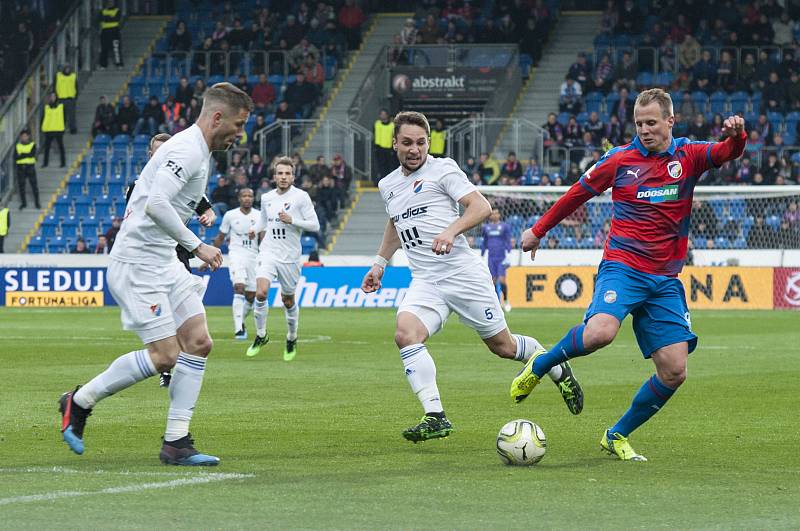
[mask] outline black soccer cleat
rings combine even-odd
[[[159,455],[159,459],[163,464],[185,466],[217,466],[221,460],[217,457],[200,453],[193,447],[194,441],[191,437],[191,433],[175,441],[164,441]]]
[[[418,425],[405,429],[402,434],[405,439],[415,443],[436,438],[445,438],[452,432],[454,428],[448,419],[443,416],[441,417],[425,414]]]
[[[295,357],[297,353],[296,345],[297,339],[290,340],[288,338],[286,341],[286,347],[284,353],[284,361],[292,361]]]
[[[83,408],[74,403],[73,397],[74,393],[81,387],[79,386],[73,391],[62,394],[59,400],[59,410],[61,414],[62,421],[61,426],[62,437],[72,451],[80,456],[84,451],[84,447],[83,434],[87,417],[91,415],[92,410]]]
[[[584,396],[582,389],[574,374],[568,361],[565,361],[560,365],[562,369],[562,377],[557,381],[554,380],[554,384],[558,387],[563,399],[569,410],[572,414],[576,415],[580,414],[583,408]]]
[[[170,384],[172,376],[170,372],[166,371],[165,372],[161,372],[159,378],[159,383],[160,387],[164,388],[168,388]]]

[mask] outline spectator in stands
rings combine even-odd
[[[698,113],[698,109],[689,92],[684,92],[682,99],[680,103],[675,110],[680,113],[684,116],[694,116]]]
[[[667,72],[674,73],[678,70],[677,59],[675,55],[675,44],[671,36],[667,36],[659,50],[659,62],[660,72]]]
[[[298,44],[304,36],[305,30],[302,26],[298,24],[294,15],[291,14],[286,17],[286,22],[281,33],[281,38],[286,41],[286,45],[289,50]]]
[[[331,169],[326,163],[324,155],[320,155],[316,158],[316,162],[309,169],[309,173],[311,180],[312,184],[316,185],[320,183],[323,177],[331,174]]]
[[[749,132],[748,138],[746,142],[745,149],[745,153],[753,157],[757,156],[759,152],[763,149],[764,145],[763,139],[757,130],[754,129]]]
[[[219,176],[217,180],[217,186],[211,194],[211,199],[212,207],[218,217],[221,217],[230,207],[236,200],[235,192],[233,184],[228,182],[227,178],[224,176]]]
[[[114,108],[111,104],[107,102],[106,96],[102,95],[99,99],[99,103],[96,108],[94,119],[91,132],[93,137],[99,134],[103,134],[112,135],[116,134],[116,116]]]
[[[638,74],[638,67],[636,63],[633,59],[632,53],[627,49],[623,53],[622,59],[616,66],[613,77],[618,86],[625,86],[630,89],[635,87],[637,74]]]
[[[170,95],[167,98],[165,102],[161,107],[162,112],[164,119],[163,129],[172,134],[176,132],[175,130],[179,120],[184,115],[185,111],[182,104],[176,102],[174,97]]]
[[[568,148],[576,147],[580,144],[583,132],[581,127],[578,123],[575,115],[573,114],[569,117],[567,125],[564,128],[564,145]]]
[[[345,0],[344,5],[339,11],[338,18],[338,25],[342,28],[347,43],[348,49],[352,50],[357,49],[361,41],[361,27],[366,19],[364,14],[360,7],[355,2],[355,0]]]
[[[727,91],[732,91],[736,89],[737,83],[735,63],[731,54],[728,50],[723,50],[721,53],[720,61],[717,67],[717,87],[722,90]]]
[[[642,14],[638,7],[634,4],[633,0],[625,0],[624,4],[619,14],[619,29],[624,33],[637,35],[641,33],[642,26],[641,22],[643,18]]]
[[[483,184],[491,185],[497,181],[500,175],[500,168],[498,163],[491,154],[484,152],[480,154],[479,163],[479,170]]]
[[[310,54],[305,57],[304,62],[300,71],[303,75],[307,83],[314,87],[317,100],[322,96],[325,79],[325,71],[316,56]]]
[[[292,47],[289,53],[289,59],[291,68],[297,72],[301,71],[305,64],[306,58],[311,55],[316,61],[320,54],[319,50],[304,37],[300,41],[296,46]]]
[[[543,126],[547,133],[547,136],[544,141],[544,148],[563,145],[564,138],[563,135],[563,129],[557,120],[557,115],[554,113],[550,113],[546,122]]]
[[[347,45],[345,38],[342,32],[338,30],[334,21],[332,20],[327,20],[325,28],[326,32],[329,36],[327,38],[327,43],[324,47],[325,56],[335,58],[337,67],[341,67],[342,63],[342,54],[346,51]]]
[[[192,47],[192,38],[190,33],[187,28],[185,21],[178,21],[175,29],[169,38],[169,47],[171,51],[178,51],[189,52]]]
[[[210,56],[215,48],[213,39],[210,37],[206,37],[193,55],[192,74],[206,77],[210,75]]]
[[[462,171],[468,176],[470,176],[478,170],[479,165],[475,158],[469,155],[466,160],[466,161],[461,167]]]
[[[590,133],[593,145],[600,146],[605,130],[605,126],[600,119],[598,114],[596,111],[592,111],[588,119],[583,128],[584,132]]]
[[[139,120],[140,116],[139,110],[128,95],[124,95],[123,98],[122,103],[117,113],[116,122],[118,133],[132,135],[135,127]]]
[[[215,24],[214,30],[211,35],[212,43],[217,47],[219,47],[222,40],[226,39],[228,33],[226,28],[224,24],[220,19]]]
[[[768,120],[767,115],[762,113],[759,116],[756,123],[752,126],[751,131],[756,131],[760,139],[768,139],[771,135],[771,125]]]
[[[776,183],[778,176],[785,172],[785,163],[779,158],[777,153],[771,150],[767,156],[767,160],[761,165],[760,172],[764,178],[764,184],[773,185]]]
[[[207,87],[204,79],[200,78],[195,81],[193,94],[193,98],[197,100],[201,108],[202,106],[203,98]]]
[[[258,188],[259,184],[263,179],[267,179],[268,174],[267,167],[259,153],[253,152],[250,158],[250,163],[247,169],[247,175],[249,186],[253,189]]]
[[[199,116],[201,111],[201,104],[198,99],[193,97],[190,102],[189,106],[184,110],[184,116],[188,124],[191,125],[195,123]]]
[[[610,61],[610,58],[608,54],[604,54],[596,67],[593,77],[592,89],[606,93],[608,92],[611,87],[613,80],[613,66]]]
[[[273,86],[268,80],[267,75],[263,73],[259,75],[259,81],[253,88],[251,96],[253,100],[256,112],[272,112],[274,109],[274,105],[276,97],[276,92]]]
[[[567,76],[562,84],[560,89],[559,108],[560,112],[568,112],[574,114],[580,113],[581,107],[581,102],[582,92],[581,85],[572,78]]]
[[[306,34],[306,39],[314,46],[318,49],[321,49],[327,42],[329,36],[325,28],[325,26],[320,24],[320,19],[315,16],[309,22],[309,28]]]
[[[140,134],[146,128],[144,133],[152,136],[159,132],[167,132],[164,127],[165,121],[165,116],[161,106],[156,96],[150,96],[147,104],[142,111],[141,117],[138,119],[133,132],[134,136]]]
[[[529,186],[532,185],[539,185],[542,173],[542,169],[536,158],[530,158],[523,174],[521,184]]]
[[[106,236],[102,234],[98,235],[97,243],[94,250],[94,254],[109,254],[110,250]]]
[[[324,176],[317,191],[317,195],[316,200],[318,205],[324,210],[326,219],[331,220],[335,219],[338,211],[340,192],[334,185],[333,179],[329,176]]]
[[[3,55],[9,67],[9,76],[16,80],[22,79],[33,57],[35,41],[34,36],[25,22],[19,22],[17,25],[17,30],[13,37],[7,40],[7,53]]]
[[[589,81],[591,74],[591,68],[588,63],[586,55],[583,51],[577,54],[576,62],[571,65],[568,71],[567,77],[578,82],[582,87],[588,87]]]
[[[702,51],[701,59],[695,65],[693,69],[693,74],[695,79],[708,79],[709,84],[716,87],[717,64],[713,59],[710,51],[707,49]]]
[[[296,82],[288,87],[285,93],[285,98],[291,107],[301,113],[301,118],[306,119],[311,118],[317,97],[315,88],[305,82],[305,77],[301,74],[296,74]]]
[[[690,33],[686,34],[679,46],[678,57],[679,66],[683,70],[688,71],[692,71],[697,62],[701,59],[701,45]]]
[[[230,30],[227,36],[227,40],[233,50],[245,50],[249,49],[253,36],[251,32],[246,28],[243,25],[241,18],[236,17],[233,22],[233,26]]]
[[[787,223],[794,230],[800,230],[800,208],[797,201],[794,200],[789,203],[785,212],[784,212],[782,220]]]
[[[514,151],[509,151],[507,157],[507,158],[501,168],[501,174],[509,177],[516,182],[522,177],[522,167]]]
[[[692,122],[689,126],[687,132],[688,135],[691,139],[699,141],[705,141],[709,139],[710,135],[710,126],[706,123],[704,114],[700,113],[696,113]]]
[[[251,93],[251,89],[248,82],[246,74],[240,73],[237,81],[234,85],[238,88],[243,91],[249,95]]]
[[[194,89],[190,86],[188,78],[183,75],[180,79],[179,83],[175,90],[174,98],[176,102],[184,106],[184,108],[189,106],[194,93]]]
[[[794,39],[793,32],[792,21],[790,20],[788,11],[782,11],[779,19],[772,22],[773,39],[773,43],[778,46],[787,46],[791,45]]]
[[[70,251],[71,254],[90,254],[90,252],[83,237],[78,237],[75,245]]]
[[[605,126],[605,138],[613,145],[617,146],[623,143],[623,138],[624,130],[617,114],[611,114],[609,123]]]
[[[224,39],[218,43],[218,50],[210,53],[209,75],[214,76],[227,76],[229,65],[238,63],[233,56],[235,54],[229,54],[230,50],[230,46],[227,40]]]
[[[775,232],[765,224],[763,215],[759,213],[755,216],[755,220],[753,225],[750,229],[747,236],[747,247],[753,249],[762,249],[772,247],[774,244]]]
[[[64,105],[57,101],[56,94],[51,92],[48,98],[48,103],[44,106],[41,126],[41,130],[45,135],[44,158],[43,167],[47,167],[49,162],[49,156],[51,143],[55,141],[59,149],[62,168],[66,166],[65,147],[64,149],[63,137],[65,129],[64,110]]]
[[[773,71],[777,71],[778,66],[770,57],[768,51],[762,49],[759,53],[755,71],[755,82],[758,89],[762,90],[769,79],[770,76]]]
[[[263,194],[267,193],[272,190],[270,183],[270,179],[265,178],[260,181],[258,186],[255,192],[255,204],[260,206],[261,198]]]
[[[120,217],[113,217],[112,220],[112,226],[107,229],[104,235],[107,241],[109,251],[112,249],[117,235],[120,229],[122,220]]]
[[[783,83],[779,78],[777,71],[772,71],[769,75],[768,80],[763,89],[762,100],[764,102],[767,111],[782,112],[784,108],[787,97],[786,91]]]
[[[619,100],[615,101],[611,107],[610,114],[617,117],[620,124],[624,125],[625,123],[633,121],[633,110],[634,102],[629,97],[629,93],[626,87],[622,87],[619,91]]]
[[[297,118],[294,109],[286,99],[282,99],[279,104],[275,114],[275,120],[293,120]]]
[[[399,35],[400,37],[401,44],[407,46],[414,45],[416,42],[418,32],[413,18],[407,18],[401,31]]]
[[[751,182],[755,170],[753,166],[751,166],[751,160],[749,156],[745,155],[741,160],[740,166],[736,170],[734,176],[733,182],[740,184],[747,184]]]

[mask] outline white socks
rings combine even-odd
[[[285,314],[287,326],[287,340],[297,340],[297,332],[299,320],[299,308],[297,302],[290,308],[285,308]]]
[[[417,396],[421,403],[425,413],[435,413],[443,411],[436,380],[436,368],[432,358],[423,344],[414,344],[400,350],[401,359],[403,363],[406,375],[412,390]]]
[[[545,348],[534,338],[517,334],[512,334],[517,344],[517,352],[514,359],[523,363],[527,363],[527,362],[533,354],[535,350]],[[560,365],[555,365],[548,373],[550,377],[553,381],[558,381],[562,375],[562,369]]]
[[[245,296],[240,294],[233,294],[232,310],[234,323],[234,331],[235,333],[239,332],[242,328],[244,318],[244,314]]]
[[[76,404],[84,409],[92,408],[101,400],[157,373],[156,369],[151,360],[147,350],[137,350],[116,358],[105,371],[98,375],[76,392],[73,398]]]
[[[169,388],[170,402],[164,439],[168,442],[174,441],[187,435],[194,408],[201,388],[206,364],[206,358],[181,352],[178,357]]]
[[[253,311],[256,324],[256,331],[257,335],[262,337],[266,335],[268,310],[268,304],[266,299],[262,301],[256,299],[253,306]]]

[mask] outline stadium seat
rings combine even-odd
[[[40,229],[41,236],[47,238],[55,237],[58,232],[59,222],[60,222],[59,218],[54,215],[49,215],[51,216],[46,217],[42,223]]]
[[[99,231],[100,226],[98,220],[93,216],[82,220],[80,226],[80,234],[85,238],[91,237],[94,238],[96,237]]]
[[[72,199],[66,195],[62,195],[57,199],[54,210],[54,215],[59,219],[66,217],[71,215],[72,203]]]
[[[112,201],[110,197],[105,195],[95,198],[94,202],[95,210],[95,217],[102,217],[110,215],[110,210],[112,205]]]
[[[718,113],[723,114],[727,112],[727,102],[728,98],[726,93],[721,91],[717,91],[712,94],[710,98],[710,111],[714,113]]]
[[[78,196],[84,194],[84,177],[80,174],[76,174],[71,176],[67,185],[67,194],[70,196]]]
[[[88,195],[91,197],[102,196],[105,192],[105,184],[106,180],[104,174],[96,174],[90,178],[87,185]]]
[[[317,246],[317,239],[311,236],[302,236],[301,241],[302,253],[307,254],[314,250],[316,250]]]
[[[66,249],[66,239],[62,237],[58,236],[47,240],[47,252],[53,254],[64,253]]]
[[[27,251],[32,254],[40,254],[45,252],[46,246],[46,240],[41,236],[34,236],[28,244]]]

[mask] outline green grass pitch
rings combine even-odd
[[[204,470],[162,466],[157,458],[169,399],[155,377],[102,402],[87,423],[85,455],[74,456],[60,440],[56,407],[58,395],[103,370],[117,356],[140,346],[134,335],[121,331],[118,310],[1,309],[0,323],[0,529],[84,528],[89,529],[175,528],[180,529],[398,529],[617,528],[800,529],[800,415],[796,412],[800,375],[800,315],[787,312],[693,312],[693,320],[701,345],[690,358],[688,381],[664,409],[630,438],[635,448],[651,460],[647,463],[622,463],[600,453],[599,436],[627,408],[633,394],[654,369],[639,353],[627,322],[614,345],[572,364],[586,392],[585,412],[576,418],[569,414],[554,386],[546,382],[524,403],[514,406],[506,393],[519,364],[494,357],[455,317],[428,345],[437,363],[444,406],[457,431],[449,438],[414,445],[400,438],[401,429],[416,423],[422,412],[406,381],[393,339],[393,310],[302,310],[300,352],[293,363],[282,362],[284,319],[282,310],[270,311],[272,342],[254,359],[244,358],[245,343],[233,341],[228,308],[209,309],[210,328],[216,341],[191,429],[201,450],[221,456],[221,466]],[[533,468],[504,467],[493,450],[496,433],[506,421],[522,417],[540,423],[548,438],[547,456]],[[513,311],[508,316],[512,330],[534,335],[549,346],[581,317],[579,311]]]

